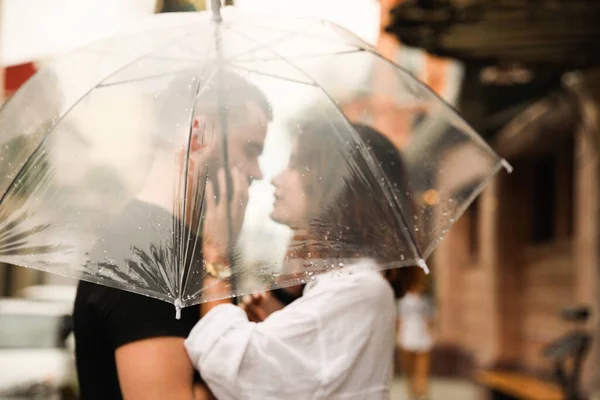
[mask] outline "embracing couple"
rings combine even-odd
[[[271,219],[291,228],[307,246],[289,251],[286,262],[301,260],[347,260],[341,274],[339,269],[318,274],[302,288],[290,288],[286,296],[275,296],[269,292],[250,296],[238,307],[226,299],[184,308],[179,319],[175,319],[172,304],[137,294],[82,281],[78,288],[74,314],[77,365],[82,399],[277,399],[389,399],[394,345],[395,297],[399,291],[398,272],[393,268],[380,273],[382,266],[397,261],[403,243],[392,221],[398,219],[391,207],[381,206],[388,193],[361,172],[377,167],[388,179],[390,189],[406,193],[402,159],[393,145],[381,134],[367,126],[355,125],[354,130],[370,150],[371,159],[354,146],[343,147],[331,121],[309,121],[295,137],[288,166],[271,181],[276,190]],[[187,215],[196,215],[204,197],[205,210],[200,251],[185,262],[201,272],[208,265],[226,269],[229,263],[227,248],[228,228],[223,226],[228,199],[242,207],[231,207],[231,223],[234,232],[239,232],[244,216],[250,182],[263,177],[258,162],[272,114],[268,100],[258,88],[238,76],[227,75],[227,83],[236,89],[218,94],[214,87],[201,92],[195,106],[187,174]],[[137,199],[125,208],[119,220],[136,220],[136,224],[121,224],[107,231],[100,247],[93,249],[90,254],[112,252],[113,259],[122,259],[137,239],[141,248],[163,236],[153,238],[157,221],[173,219],[167,210],[173,210],[173,199],[155,192],[158,183],[150,178]],[[216,100],[227,105],[227,144],[230,185],[223,170],[204,171],[208,165],[224,165],[219,116],[215,106]],[[226,281],[209,276],[196,283],[207,297],[219,298],[231,292]],[[197,232],[192,217],[184,229]],[[299,262],[294,271],[301,273],[305,263]],[[350,125],[336,127],[350,132]]]

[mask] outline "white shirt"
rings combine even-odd
[[[262,323],[251,323],[241,308],[228,304],[215,307],[197,323],[185,342],[188,355],[216,397],[221,400],[236,399],[297,399],[301,400],[324,399],[371,400],[388,399],[393,369],[394,323],[395,312],[393,292],[386,280],[375,269],[376,265],[373,261],[365,260],[348,268],[358,272],[350,273],[330,272],[320,275],[306,286],[303,296],[283,309],[272,314]]]
[[[433,310],[430,304],[424,296],[408,292],[399,302],[399,317],[401,322],[399,334],[399,344],[403,349],[411,351],[421,351],[423,352],[431,350],[433,343],[433,339],[429,327],[429,322],[433,317]]]

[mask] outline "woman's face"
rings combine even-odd
[[[297,160],[297,144],[294,144],[288,165],[283,171],[273,178],[272,183],[275,188],[274,203],[271,217],[274,221],[288,226],[295,229],[306,228],[308,221],[307,196],[303,182],[302,169],[306,167],[298,165]]]

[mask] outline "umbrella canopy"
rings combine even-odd
[[[213,299],[204,295],[203,278],[229,264],[222,276],[233,277],[230,296],[305,282],[324,270],[340,269],[360,258],[374,258],[382,268],[422,265],[455,220],[504,163],[463,119],[425,86],[374,52],[373,48],[340,27],[323,21],[259,17],[224,10],[222,23],[203,12],[188,17],[185,24],[156,29],[95,43],[67,56],[37,73],[0,110],[0,262],[29,267],[144,294],[184,307]],[[384,135],[371,127],[369,109],[348,108],[355,98],[364,98],[368,104],[402,113],[403,124]],[[364,79],[364,68],[374,68],[393,85],[373,85]],[[470,171],[468,179],[455,180],[452,175],[462,165]],[[455,155],[469,153],[469,161]]]

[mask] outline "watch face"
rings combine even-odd
[[[219,264],[207,263],[205,265],[206,272],[210,275],[217,278],[218,279],[225,279],[231,277],[231,271],[228,265],[223,264]]]

